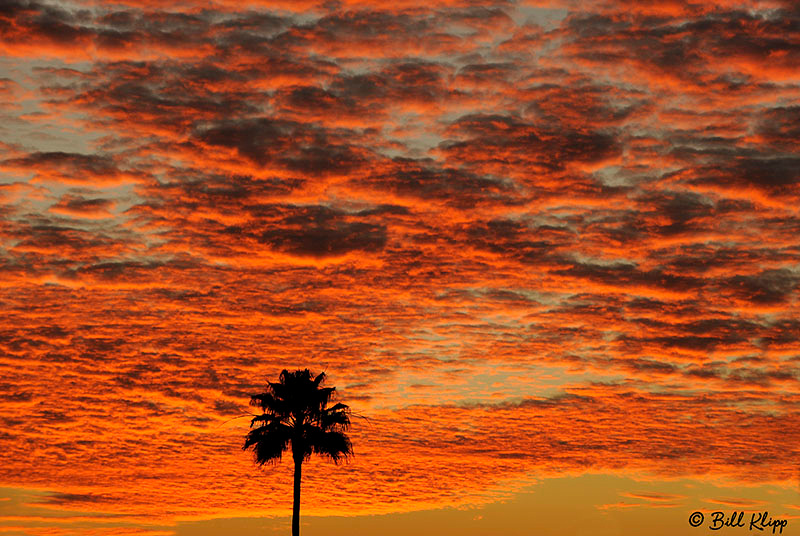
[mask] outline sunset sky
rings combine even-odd
[[[259,469],[243,446],[250,397],[286,368],[325,371],[340,400],[352,406],[354,459],[339,467],[317,456],[303,466],[302,533],[308,536],[709,535],[708,526],[690,527],[691,512],[765,511],[789,522],[782,534],[800,534],[800,7],[795,0],[601,0],[391,0],[0,0],[0,535],[188,536],[288,534],[292,500],[292,460]],[[714,534],[755,534],[746,528],[727,528]]]

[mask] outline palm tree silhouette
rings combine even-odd
[[[335,387],[321,387],[326,377],[324,372],[314,377],[308,369],[291,372],[283,369],[277,382],[268,382],[266,392],[252,396],[250,404],[261,408],[264,413],[253,418],[242,450],[252,447],[256,464],[260,466],[268,462],[279,462],[290,443],[294,462],[294,490],[292,524],[292,536],[299,536],[299,519],[301,472],[302,462],[310,458],[312,453],[329,456],[336,464],[342,459],[346,459],[353,454],[351,440],[344,434],[350,425],[350,408],[341,402],[327,408],[334,395]]]

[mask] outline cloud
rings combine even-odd
[[[58,203],[50,207],[50,211],[61,214],[78,217],[93,218],[101,218],[112,217],[110,210],[115,204],[113,200],[100,198],[87,199],[80,196],[76,196],[67,194],[60,199]]]
[[[268,118],[224,123],[198,132],[196,137],[206,147],[221,147],[234,149],[237,154],[260,166],[270,166],[307,175],[324,175],[334,173],[347,173],[360,165],[364,157],[358,149],[344,143],[340,143],[323,129],[290,121]]]
[[[346,221],[346,215],[321,207],[288,207],[288,213],[278,225],[271,229],[264,230],[257,239],[270,247],[290,253],[320,257],[339,255],[352,251],[380,251],[387,243],[386,227],[359,221]]]
[[[78,503],[100,503],[107,502],[111,500],[109,497],[101,495],[89,494],[65,493],[53,493],[46,497],[46,499],[40,502],[33,503],[37,505],[48,505],[63,506]]]
[[[743,507],[748,508],[757,507],[765,503],[765,501],[761,501],[748,499],[738,498],[719,498],[717,499],[706,499],[706,503],[707,502],[714,504],[720,504],[725,506],[738,507]]]
[[[611,132],[567,130],[562,128],[540,127],[510,116],[480,114],[463,116],[451,125],[450,132],[453,137],[441,143],[439,149],[447,159],[468,163],[476,169],[490,173],[518,175],[524,168],[533,169],[540,173],[561,170],[570,162],[597,162],[617,156],[619,149]]]
[[[685,497],[687,496],[679,495],[652,493],[625,492],[620,494],[626,497],[638,499],[642,499],[653,502],[669,501],[673,501],[687,498]]]
[[[761,121],[756,126],[756,133],[767,143],[777,148],[791,152],[796,149],[800,140],[800,129],[798,129],[798,116],[800,116],[800,107],[793,106],[791,107],[778,107],[765,110],[762,112]]]
[[[769,304],[783,302],[788,299],[800,283],[800,277],[792,271],[787,269],[764,270],[758,274],[748,275],[737,275],[726,281],[728,288],[738,297],[751,302]]]
[[[71,153],[62,152],[36,152],[23,156],[0,161],[0,169],[21,174],[33,173],[35,181],[53,181],[66,184],[98,186],[106,186],[129,182],[137,182],[143,178],[143,174],[133,169],[120,168],[109,155]]]

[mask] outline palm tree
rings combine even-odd
[[[341,402],[327,408],[334,395],[335,387],[321,387],[326,377],[324,372],[314,377],[308,369],[294,371],[282,370],[277,383],[268,382],[266,392],[251,396],[250,404],[261,408],[264,413],[253,418],[242,450],[252,447],[256,464],[260,466],[268,462],[278,462],[291,443],[294,465],[294,490],[292,524],[292,536],[299,536],[299,511],[302,462],[310,458],[312,453],[328,456],[337,464],[342,459],[346,459],[353,454],[351,440],[344,434],[350,425],[350,408]]]

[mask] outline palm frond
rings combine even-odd
[[[350,407],[339,402],[329,407],[335,395],[335,387],[322,387],[327,375],[323,372],[315,376],[307,369],[292,372],[285,369],[280,373],[278,382],[268,382],[265,392],[251,396],[251,405],[262,408],[263,414],[254,416],[251,420],[251,429],[247,436],[243,449],[253,448],[257,464],[262,464],[271,461],[279,461],[284,451],[291,447],[294,456],[305,459],[315,452],[329,457],[336,463],[352,455],[352,444],[345,434],[350,425]]]
[[[251,396],[250,405],[260,407],[263,411],[276,414],[281,412],[284,401],[276,397],[272,391],[269,389],[265,392]]]
[[[335,392],[335,387],[331,387],[329,388],[319,388],[314,394],[314,398],[315,406],[319,409],[324,409],[331,400]]]
[[[339,431],[346,431],[350,427],[349,407],[341,403],[337,403],[337,404],[320,412],[319,419],[319,425],[323,430],[336,429]]]
[[[251,420],[250,424],[251,428],[257,423],[262,423],[261,426],[267,426],[273,423],[281,423],[285,421],[281,416],[265,413],[263,414],[254,416]]]
[[[315,388],[319,386],[326,378],[327,377],[325,372],[321,372],[313,381],[313,384]],[[310,372],[309,375],[310,377]]]
[[[254,457],[257,464],[262,465],[268,462],[276,462],[281,460],[282,454],[288,447],[291,440],[292,432],[292,428],[282,423],[278,420],[273,421],[251,429],[248,433],[242,449],[245,450],[252,447],[254,452]]]
[[[352,445],[350,440],[345,434],[335,431],[322,431],[316,428],[310,439],[311,449],[314,453],[330,457],[335,464],[338,464],[342,459],[346,460],[353,455]]]

